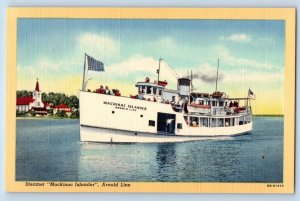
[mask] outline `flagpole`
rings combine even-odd
[[[217,92],[218,81],[218,77],[219,65],[219,57],[218,59],[218,63],[217,70],[216,83],[216,87],[215,92]]]
[[[84,67],[83,76],[82,87],[82,91],[85,91],[85,79],[86,75],[85,77],[86,71],[86,54],[85,52],[84,59]]]

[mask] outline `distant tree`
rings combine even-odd
[[[48,111],[47,109],[47,113],[50,115],[53,115],[54,112],[53,109],[49,109]]]
[[[17,98],[22,97],[32,96],[32,91],[22,90],[18,91],[16,93]]]
[[[69,104],[68,104],[71,108],[75,108],[78,109],[79,107],[79,99],[75,96],[73,95],[69,97]]]
[[[77,110],[75,110],[72,112],[70,117],[73,118],[79,118],[79,111]]]
[[[58,110],[56,114],[55,115],[55,116],[60,117],[68,117],[65,111],[63,110]]]
[[[45,102],[49,103],[49,97],[44,91],[42,94],[42,101]]]

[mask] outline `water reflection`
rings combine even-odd
[[[175,147],[176,149],[176,143],[159,143],[161,144],[157,144],[156,161],[158,165],[159,169],[162,169],[169,166],[174,165],[175,167],[176,163],[176,152]]]

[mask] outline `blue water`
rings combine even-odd
[[[25,120],[17,119],[16,162],[16,181],[138,181],[183,182],[283,182],[283,117],[254,117],[254,128],[252,134],[219,140],[209,140],[193,142],[153,144],[118,144],[84,143],[79,141],[79,120],[53,120],[49,119]]]

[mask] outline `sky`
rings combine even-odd
[[[17,58],[17,90],[34,90],[37,77],[40,84],[40,89],[44,92],[59,92],[71,95],[77,95],[82,85],[84,58],[85,53],[104,63],[105,72],[88,71],[88,78],[92,78],[88,83],[87,88],[93,90],[102,85],[120,89],[122,95],[128,96],[137,94],[135,83],[149,77],[151,81],[157,80],[158,59],[162,58],[160,79],[169,81],[168,88],[176,89],[176,78],[167,66],[171,67],[180,76],[187,76],[192,70],[194,77],[193,84],[197,91],[212,93],[215,89],[216,72],[219,58],[219,69],[218,90],[225,92],[230,97],[246,97],[249,87],[256,94],[256,100],[251,101],[253,114],[283,114],[283,110],[285,51],[285,23],[281,20],[167,20],[129,19],[24,19],[18,19]]]

